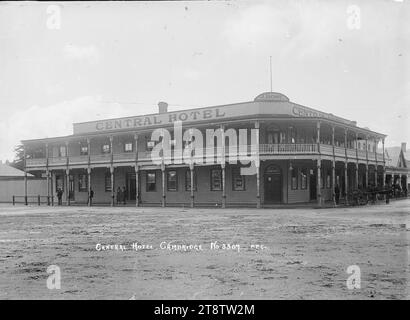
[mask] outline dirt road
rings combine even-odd
[[[32,207],[1,205],[0,210],[0,299],[213,299],[409,299],[409,233],[410,199],[385,204],[354,208],[316,209],[211,209],[104,207]],[[46,271],[50,265],[57,265],[61,272],[61,289],[48,289],[46,283],[50,275]],[[360,289],[347,289],[346,281],[350,276],[346,270],[351,264],[360,267]]]

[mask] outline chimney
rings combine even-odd
[[[159,102],[158,105],[159,110],[159,114],[166,113],[168,112],[168,104],[165,102]]]
[[[401,145],[401,149],[403,153],[406,153],[406,142],[402,142]]]

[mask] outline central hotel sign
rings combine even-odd
[[[214,121],[223,119],[232,118],[259,116],[265,114],[268,116],[285,115],[292,117],[313,118],[324,118],[341,122],[352,125],[352,122],[335,116],[288,102],[282,101],[278,101],[273,103],[257,102],[251,102],[224,106],[163,113],[140,116],[79,123],[73,123],[74,134],[78,134],[96,132],[104,132],[108,131],[136,129],[163,126],[169,126],[178,120],[184,123],[207,122],[211,123]]]
[[[142,116],[135,117],[101,121],[95,123],[95,127],[96,131],[101,131],[134,128],[146,127],[158,125],[167,125],[172,124],[176,121],[188,122],[214,119],[223,118],[226,114],[218,108],[213,109],[209,109],[197,111],[179,112],[162,114]]]

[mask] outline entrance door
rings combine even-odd
[[[127,199],[130,200],[136,200],[136,177],[135,173],[128,173],[127,176]]]
[[[311,169],[310,168],[310,173],[309,177],[310,183],[309,182],[310,196],[310,200],[316,200],[317,198],[317,194],[316,185],[317,181],[316,174],[315,170]]]
[[[265,172],[264,177],[264,187],[265,199],[265,203],[282,203],[282,178],[281,171],[278,167],[274,166],[269,166]]]

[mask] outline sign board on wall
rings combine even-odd
[[[132,129],[136,129],[163,126],[170,126],[176,121],[181,121],[184,123],[194,124],[196,122],[207,122],[211,123],[218,120],[233,118],[243,118],[265,114],[270,115],[310,118],[321,118],[330,119],[350,125],[354,122],[309,108],[285,101],[257,101],[255,102],[241,103],[217,107],[213,107],[148,115],[88,122],[74,124],[74,134],[78,134]]]

